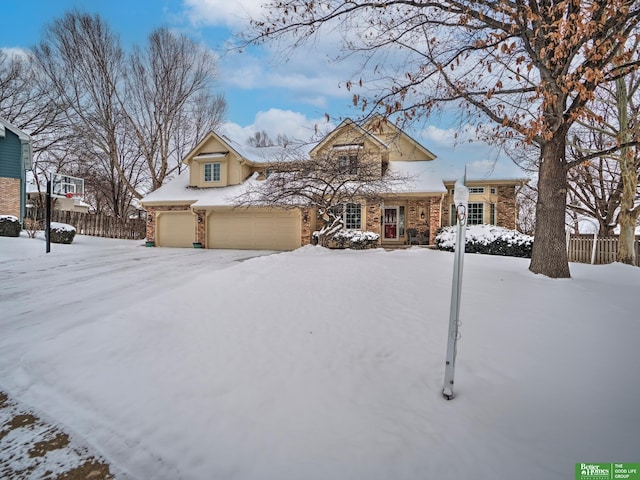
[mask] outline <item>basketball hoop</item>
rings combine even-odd
[[[73,198],[74,194],[70,192],[69,192],[65,194],[66,198],[69,199]]]

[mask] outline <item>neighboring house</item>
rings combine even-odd
[[[27,213],[27,217],[39,218],[43,218],[46,202],[46,194],[47,184],[38,184],[34,174],[31,172],[27,172],[26,183]],[[52,199],[52,207],[54,210],[78,212],[83,213],[89,213],[91,206],[84,201],[84,196],[76,196],[68,197],[54,196]]]
[[[300,207],[287,209],[269,206],[237,207],[235,199],[249,186],[265,181],[270,163],[291,155],[285,148],[277,146],[257,148],[243,145],[227,137],[212,132],[182,160],[188,167],[179,176],[141,200],[141,204],[147,211],[147,241],[159,246],[189,247],[195,243],[205,248],[225,248],[290,250],[311,243],[312,232],[323,224],[314,208]],[[346,169],[357,158],[379,163],[381,175],[390,171],[412,178],[398,193],[382,194],[383,202],[345,204],[344,220],[345,228],[371,231],[379,234],[382,246],[405,245],[409,240],[409,232],[418,233],[422,244],[433,243],[439,227],[451,224],[450,211],[452,182],[443,182],[435,172],[434,163],[435,155],[392,124],[375,120],[375,128],[370,124],[364,128],[349,120],[345,121],[304,154],[309,158],[330,155],[344,161]],[[520,178],[496,181],[466,181],[471,188],[470,206],[470,223],[490,223],[514,229],[516,221],[516,188],[527,181]],[[304,166],[304,158],[298,157],[296,164]]]
[[[5,120],[0,117],[0,214],[16,216],[22,222],[25,215],[26,195],[26,170],[31,169],[32,150],[31,137]]]
[[[89,213],[90,209],[90,205],[83,200],[82,197],[75,197],[71,198],[54,198],[52,202],[52,207],[54,210],[69,211],[84,213]],[[27,205],[36,208],[39,206],[44,209],[44,205],[46,205],[46,185],[42,191],[38,191],[37,186],[32,183],[28,182],[26,187]],[[38,217],[42,216],[42,211],[40,215],[35,211],[33,215]],[[30,216],[28,211],[26,216]]]

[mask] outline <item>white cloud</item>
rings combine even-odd
[[[253,123],[250,125],[242,126],[231,122],[223,124],[223,131],[233,139],[237,141],[242,142],[253,136],[255,132],[260,132],[265,131],[271,139],[275,140],[278,134],[284,134],[291,140],[296,139],[304,141],[309,141],[313,137],[319,133],[326,133],[335,127],[327,122],[325,117],[312,119],[308,118],[303,114],[298,112],[273,108],[266,111],[259,111],[255,116]]]
[[[330,61],[320,53],[310,54],[303,49],[294,51],[287,59],[279,58],[279,53],[274,50],[269,50],[269,46],[265,46],[260,49],[261,55],[256,55],[247,50],[241,53],[227,53],[219,59],[220,81],[227,85],[248,90],[276,88],[285,89],[301,101],[317,106],[323,106],[327,104],[327,98],[336,98],[347,99],[352,95],[347,89],[341,86],[348,79],[355,68],[348,68],[349,64],[343,62],[339,63]]]
[[[185,14],[193,25],[200,26],[204,25],[215,26],[224,25],[233,28],[237,28],[242,26],[246,26],[251,18],[257,18],[261,13],[264,0],[237,0],[233,1],[225,0],[184,0]]]
[[[226,52],[219,60],[219,80],[222,85],[247,90],[286,89],[288,96],[299,102],[326,109],[331,99],[348,99],[353,94],[344,87],[344,83],[356,76],[361,67],[359,58],[348,58],[338,62],[332,60],[341,49],[341,35],[321,35],[294,49],[289,49],[291,41],[285,39],[247,48],[242,48],[240,52],[232,47],[236,42],[230,37],[225,45]],[[249,19],[262,17],[265,12],[262,6],[265,0],[242,0],[231,2],[227,0],[184,0],[183,14],[195,28],[211,26],[227,26],[234,35],[248,32],[250,28]]]
[[[429,125],[420,132],[420,136],[438,145],[449,147],[477,141],[476,128],[477,127],[467,124],[454,128],[443,128],[433,125]]]

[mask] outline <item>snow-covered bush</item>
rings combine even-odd
[[[0,236],[13,237],[17,237],[20,235],[21,227],[19,220],[17,217],[10,215],[0,215]]]
[[[329,247],[341,249],[347,248],[354,249],[364,249],[377,247],[379,238],[379,234],[370,231],[350,230],[341,230],[334,235],[329,242]],[[313,232],[314,243],[316,243],[320,232]]]
[[[467,227],[466,231],[465,252],[530,258],[534,238],[516,231],[491,225],[473,225]],[[435,240],[436,246],[439,250],[455,251],[456,231],[456,226],[451,226],[442,228],[437,235]]]
[[[74,238],[76,233],[76,229],[72,226],[64,223],[52,222],[51,225],[51,233],[50,240],[52,243],[71,244]]]

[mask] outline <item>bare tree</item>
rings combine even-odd
[[[175,172],[180,170],[182,158],[204,135],[218,126],[226,110],[226,101],[212,90],[215,69],[213,55],[185,37],[162,28],[152,32],[145,48],[135,47],[129,59],[123,53],[118,37],[100,17],[73,11],[46,26],[43,39],[34,51],[37,63],[50,85],[51,93],[66,105],[64,121],[69,143],[63,156],[71,158],[74,167],[66,172],[84,175],[92,191],[90,195],[96,210],[110,212],[117,216],[125,216],[135,198],[140,198],[148,191],[158,188]]]
[[[619,131],[616,139],[618,144],[626,145],[620,150],[619,159],[619,165],[622,184],[622,191],[618,221],[620,228],[617,257],[617,261],[633,265],[637,263],[635,248],[635,228],[640,216],[640,194],[639,187],[640,165],[640,149],[637,145],[632,148],[629,144],[632,138],[640,139],[640,77],[637,71],[628,76],[628,84],[625,78],[618,78],[615,82],[615,91],[616,105],[619,122]],[[636,49],[640,42],[636,41]]]
[[[257,42],[278,40],[294,48],[331,30],[332,34],[341,33],[346,54],[360,53],[365,59],[361,77],[348,79],[347,88],[369,87],[370,97],[354,94],[354,102],[366,110],[375,109],[406,122],[423,117],[446,102],[455,102],[468,109],[468,118],[479,123],[488,119],[494,126],[496,139],[522,138],[526,142],[538,145],[540,152],[535,238],[529,270],[552,277],[570,277],[564,234],[568,168],[573,166],[566,156],[567,136],[575,121],[589,116],[586,108],[598,85],[625,75],[638,64],[638,53],[625,48],[629,37],[634,34],[640,21],[640,2],[636,0],[581,1],[577,0],[473,1],[466,0],[355,2],[291,0],[269,3],[267,17],[255,22],[255,35],[248,41]]]
[[[572,132],[571,156],[581,163],[569,171],[570,208],[577,213],[595,218],[600,226],[599,231],[600,235],[611,235],[616,224],[620,226],[618,260],[624,263],[635,264],[635,227],[640,215],[638,180],[640,173],[640,153],[638,147],[632,145],[634,139],[640,138],[640,75],[635,71],[597,88],[597,96],[590,106],[593,120],[577,122],[581,130]],[[637,38],[634,43],[634,50],[640,45]],[[616,145],[623,145],[617,150]]]
[[[581,215],[595,219],[599,227],[597,232],[602,236],[607,236],[612,234],[617,221],[617,215],[622,192],[622,187],[618,162],[613,155],[609,155],[581,161],[568,171],[568,211],[577,221]],[[574,133],[569,152],[570,158],[580,158],[590,153],[603,151],[615,143],[615,133],[612,138],[598,122],[581,122],[583,127],[578,134]]]
[[[164,27],[150,33],[146,49],[135,47],[126,72],[126,95],[121,96],[120,105],[140,147],[140,152],[145,162],[150,183],[149,189],[154,190],[160,187],[169,175],[179,168],[184,152],[194,147],[203,135],[216,128],[223,118],[226,108],[224,99],[211,93],[212,83],[215,76],[215,66],[212,54],[196,44],[184,35],[173,33]],[[143,193],[135,189],[134,195],[140,199]]]
[[[33,164],[32,168],[38,188],[46,183],[47,172],[56,171],[67,166],[69,158],[67,154],[71,133],[66,120],[66,105],[63,100],[54,94],[50,81],[43,73],[29,50],[16,53],[8,53],[0,49],[0,115],[32,137]]]
[[[248,138],[247,143],[249,146],[256,147],[266,147],[275,146],[273,141],[264,130],[255,132],[254,136]]]
[[[118,135],[124,125],[124,117],[118,101],[117,90],[122,84],[124,71],[124,56],[118,37],[100,17],[74,11],[68,13],[45,28],[43,39],[35,50],[35,58],[51,82],[54,93],[68,105],[67,121],[76,142],[88,151],[87,160],[94,156],[105,160],[110,167],[106,171],[115,170],[120,181],[124,182],[130,191],[135,190],[120,163],[121,155]],[[121,205],[112,205],[116,215],[125,215]]]

